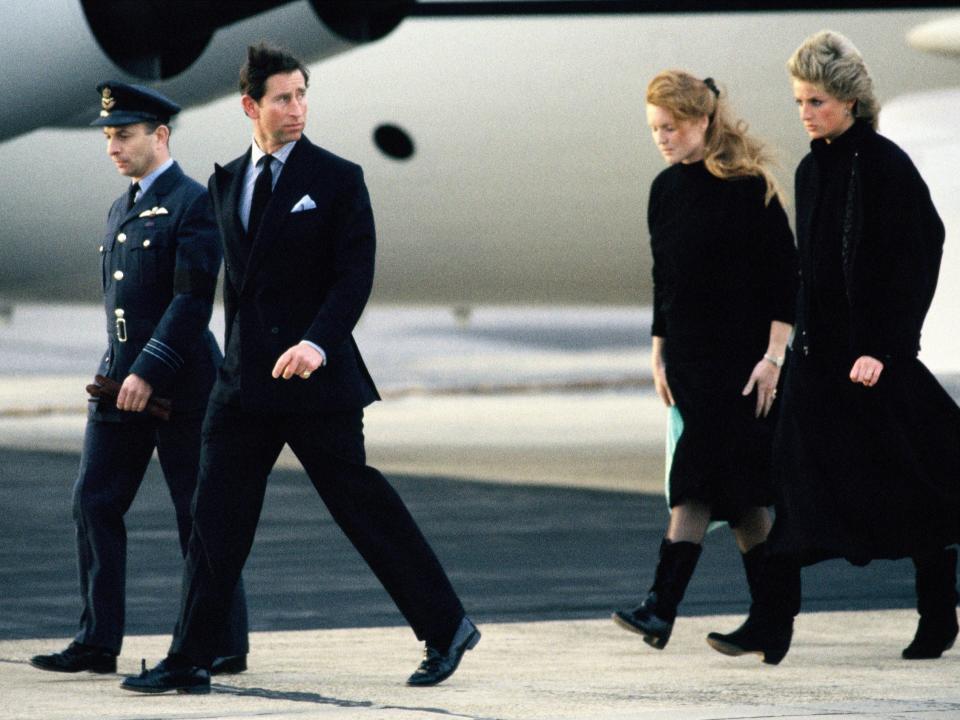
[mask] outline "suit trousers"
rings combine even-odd
[[[185,556],[192,528],[191,505],[196,485],[200,446],[201,413],[175,415],[167,422],[146,419],[129,422],[113,422],[90,419],[87,423],[79,472],[74,488],[73,501],[82,609],[77,642],[100,647],[119,654],[124,633],[126,558],[127,535],[124,518],[141,484],[154,448],[157,450],[162,470],[174,505],[181,553]],[[229,601],[225,639],[216,649],[216,655],[236,655],[248,652],[246,607],[242,584],[238,582],[236,591]]]
[[[446,649],[465,612],[443,568],[398,494],[379,471],[365,464],[362,409],[326,414],[275,414],[255,412],[213,401],[209,405],[204,430],[194,523],[185,569],[181,614],[169,653],[208,667],[224,629],[224,610],[251,549],[264,498],[268,476],[285,443],[291,447],[332,516],[383,585],[419,639]]]

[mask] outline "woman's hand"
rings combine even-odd
[[[748,396],[756,387],[757,395],[755,417],[767,416],[776,398],[780,369],[777,365],[765,359],[761,359],[754,368],[749,379],[742,392],[742,396]]]
[[[658,395],[667,407],[671,407],[675,405],[666,377],[664,365],[653,366],[653,379],[655,388]]]
[[[651,357],[651,363],[653,380],[656,392],[666,406],[671,407],[675,405],[669,385],[667,381],[665,367],[662,354],[664,339],[656,336],[653,336],[653,347]]]
[[[851,381],[869,387],[873,387],[877,383],[884,368],[884,364],[875,358],[870,356],[861,356],[854,362],[849,375]]]

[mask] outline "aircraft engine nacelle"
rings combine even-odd
[[[288,48],[308,64],[385,36],[399,24],[413,0],[375,0],[371,2],[316,0],[234,0],[230,2],[90,0],[6,0],[3,11],[6,22],[0,24],[0,43],[5,57],[18,58],[19,66],[7,66],[5,85],[13,86],[0,110],[0,140],[5,140],[44,126],[81,127],[97,115],[100,105],[93,88],[99,81],[110,79],[147,84],[167,93],[186,108],[236,91],[236,73],[243,61],[246,46],[262,39]]]
[[[284,4],[273,0],[246,0],[228,3],[193,2],[188,6],[182,2],[151,3],[147,2],[116,3],[99,0],[81,0],[81,5],[91,32],[104,52],[119,68],[145,81],[165,80],[178,75],[196,61],[219,28]]]
[[[310,0],[318,16],[331,30],[346,40],[357,43],[369,42],[383,38],[400,24],[416,0],[369,0],[365,2],[330,2],[326,0]]]

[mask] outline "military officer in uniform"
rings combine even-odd
[[[108,341],[98,372],[121,385],[115,398],[91,399],[79,471],[73,497],[82,609],[79,630],[73,642],[62,652],[32,657],[32,666],[48,671],[114,673],[124,631],[126,539],[124,516],[134,498],[155,448],[175,507],[181,552],[185,554],[192,528],[191,509],[199,462],[201,422],[222,355],[208,327],[221,258],[218,234],[206,188],[186,176],[169,154],[170,120],[181,108],[163,95],[146,87],[107,81],[97,86],[103,111],[91,124],[103,128],[109,156],[121,174],[132,179],[128,190],[110,207],[105,235],[99,248]],[[247,621],[242,586],[238,585],[229,612],[227,627],[216,649],[218,658],[212,672],[239,672],[246,669]],[[165,422],[143,412],[152,396],[171,400],[171,418]]]

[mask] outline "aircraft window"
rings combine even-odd
[[[374,130],[373,139],[378,149],[390,158],[398,160],[406,160],[412,157],[415,151],[413,141],[406,131],[396,125],[388,124],[381,124]]]

